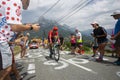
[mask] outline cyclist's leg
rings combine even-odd
[[[52,45],[50,43],[49,46],[50,54],[49,56],[51,59],[53,54],[52,49]]]
[[[48,43],[50,53],[49,56],[51,59],[52,57],[52,53],[53,55],[52,50],[52,44],[50,42],[49,36],[48,39],[49,45]]]

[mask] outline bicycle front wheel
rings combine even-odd
[[[54,59],[58,62],[60,58],[59,47],[56,47],[54,50]]]

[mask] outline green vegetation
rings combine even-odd
[[[64,44],[64,50],[70,51],[71,45],[70,41],[65,41]],[[91,45],[87,46],[89,45],[84,45],[84,44],[83,42],[83,47],[82,48],[85,52],[86,53],[91,54],[91,47],[88,47]]]
[[[14,51],[14,55],[17,55],[21,50],[20,46],[15,46]]]

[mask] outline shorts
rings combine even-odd
[[[108,39],[106,38],[102,39],[97,41],[98,45],[102,44],[103,43],[107,43],[108,41]]]
[[[60,46],[64,45],[63,44],[63,41],[60,41]]]
[[[76,48],[76,43],[71,43],[71,47]]]
[[[0,63],[0,69],[5,69],[10,66],[12,65],[12,53],[8,43],[7,42],[4,42],[0,43],[0,60],[1,58]]]
[[[98,49],[98,46],[93,46],[93,49]]]
[[[51,39],[53,44],[55,42],[55,38],[53,37]],[[48,38],[48,42],[50,42],[49,36]]]
[[[75,44],[78,46],[76,47],[80,47],[84,44],[80,43]]]

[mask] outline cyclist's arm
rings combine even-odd
[[[50,31],[49,38],[51,44],[52,42],[52,35]]]
[[[58,32],[57,31],[56,35],[58,38],[58,43],[60,43],[60,40]]]

